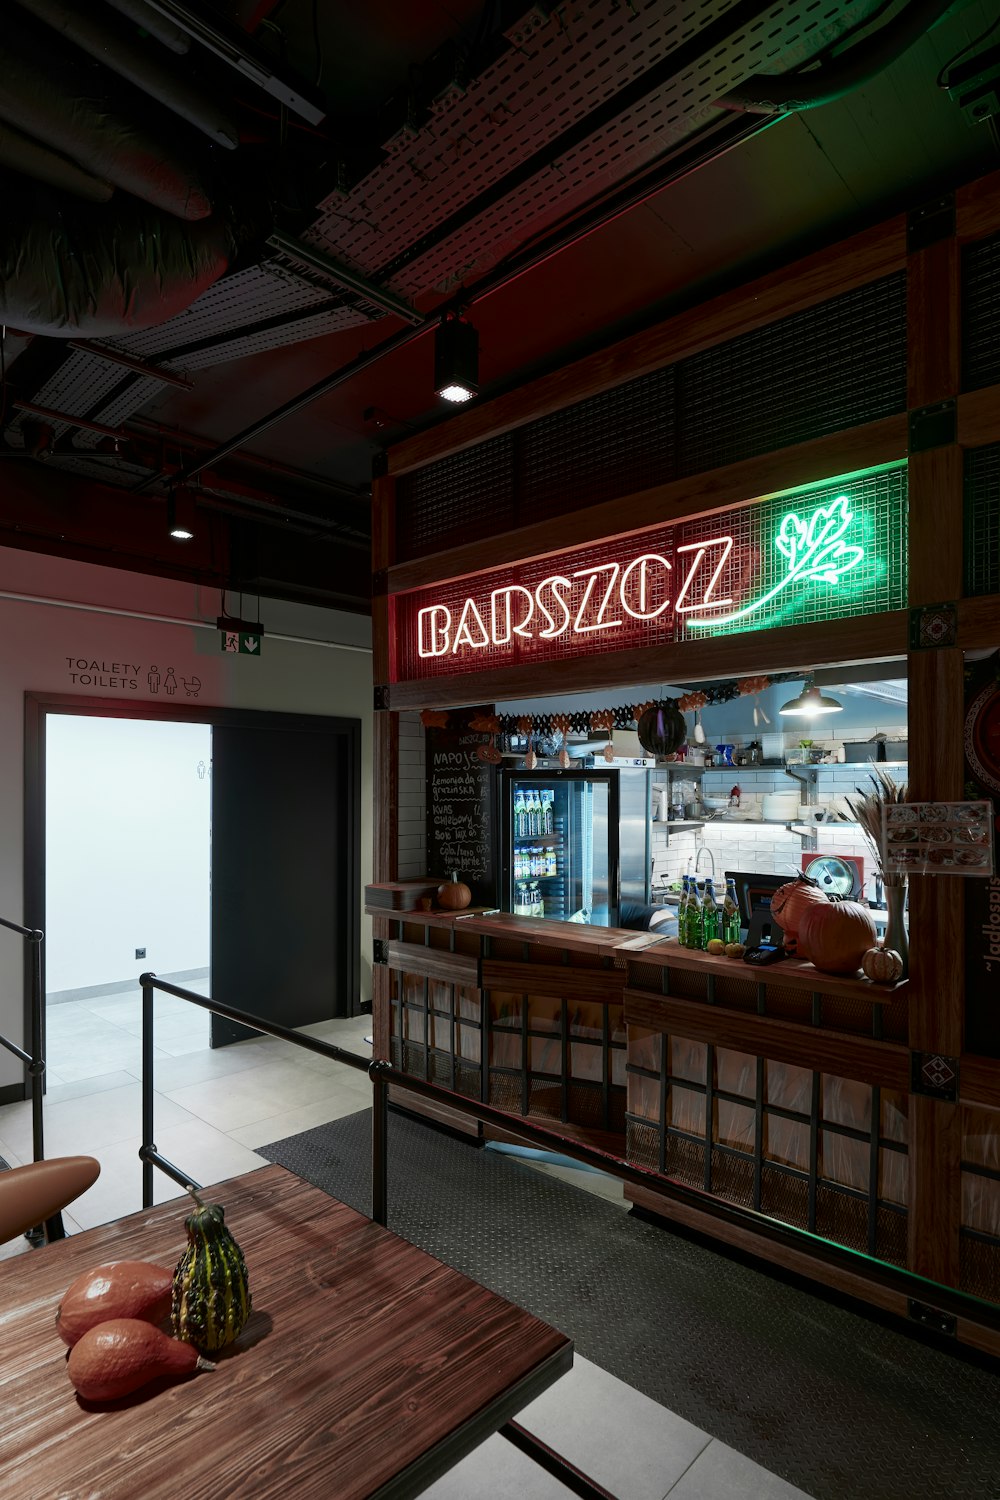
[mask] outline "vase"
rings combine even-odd
[[[887,923],[883,944],[885,950],[893,950],[899,954],[903,964],[902,979],[908,975],[908,940],[905,922],[906,884],[900,885],[885,886],[885,896],[887,907]]]

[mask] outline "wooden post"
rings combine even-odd
[[[914,876],[910,882],[910,935],[909,1036],[914,1093],[910,1097],[910,1189],[908,1266],[919,1274],[952,1286],[959,1285],[959,1258],[961,1129],[959,1103],[919,1092],[926,1084],[921,1064],[934,1056],[957,1059],[961,1053],[964,1009],[963,880],[946,876]],[[963,591],[963,512],[962,451],[955,441],[911,455],[909,462],[909,597],[911,608],[957,602]],[[909,653],[909,800],[953,800],[963,795],[963,652],[949,645],[929,646]],[[959,259],[956,238],[949,236],[910,256],[908,266],[908,405],[912,411],[957,398],[959,385]]]

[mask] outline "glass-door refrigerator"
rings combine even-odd
[[[609,926],[617,925],[620,883],[619,852],[619,787],[617,770],[517,771],[503,769],[500,780],[501,850],[500,888],[505,909],[515,914]]]

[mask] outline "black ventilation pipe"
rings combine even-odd
[[[183,55],[190,51],[191,41],[187,34],[141,0],[106,0],[113,8],[130,19],[139,27],[147,32],[176,54]]]
[[[811,71],[778,75],[753,75],[717,101],[718,105],[727,109],[764,115],[773,115],[806,110],[831,102],[867,82],[893,63],[954,7],[954,0],[914,0],[869,39],[859,43],[832,61]]]
[[[49,30],[6,14],[0,38],[0,116],[50,148],[64,154],[88,172],[181,219],[196,220],[209,216],[212,204],[192,165],[181,160],[165,143],[152,136],[141,124],[109,106],[116,80],[98,66],[55,44]]]
[[[107,202],[113,194],[112,185],[88,173],[65,157],[30,139],[0,119],[0,165],[64,191],[90,202]]]
[[[90,10],[84,12],[70,0],[16,0],[23,8],[96,60],[161,102],[224,148],[233,149],[240,143],[237,127],[221,108],[161,58],[164,54],[153,51],[104,23]]]

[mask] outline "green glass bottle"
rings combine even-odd
[[[741,942],[741,919],[734,878],[727,878],[725,895],[722,911],[722,937],[727,944]]]
[[[704,932],[702,901],[698,880],[692,879],[690,883],[685,930],[685,948],[697,950],[704,948]]]
[[[713,882],[710,876],[705,883],[705,890],[702,906],[702,937],[701,948],[707,948],[709,941],[721,939],[722,915],[715,896]]]
[[[682,878],[682,887],[677,916],[677,940],[680,946],[686,946],[687,909],[689,897],[689,877],[685,874]]]

